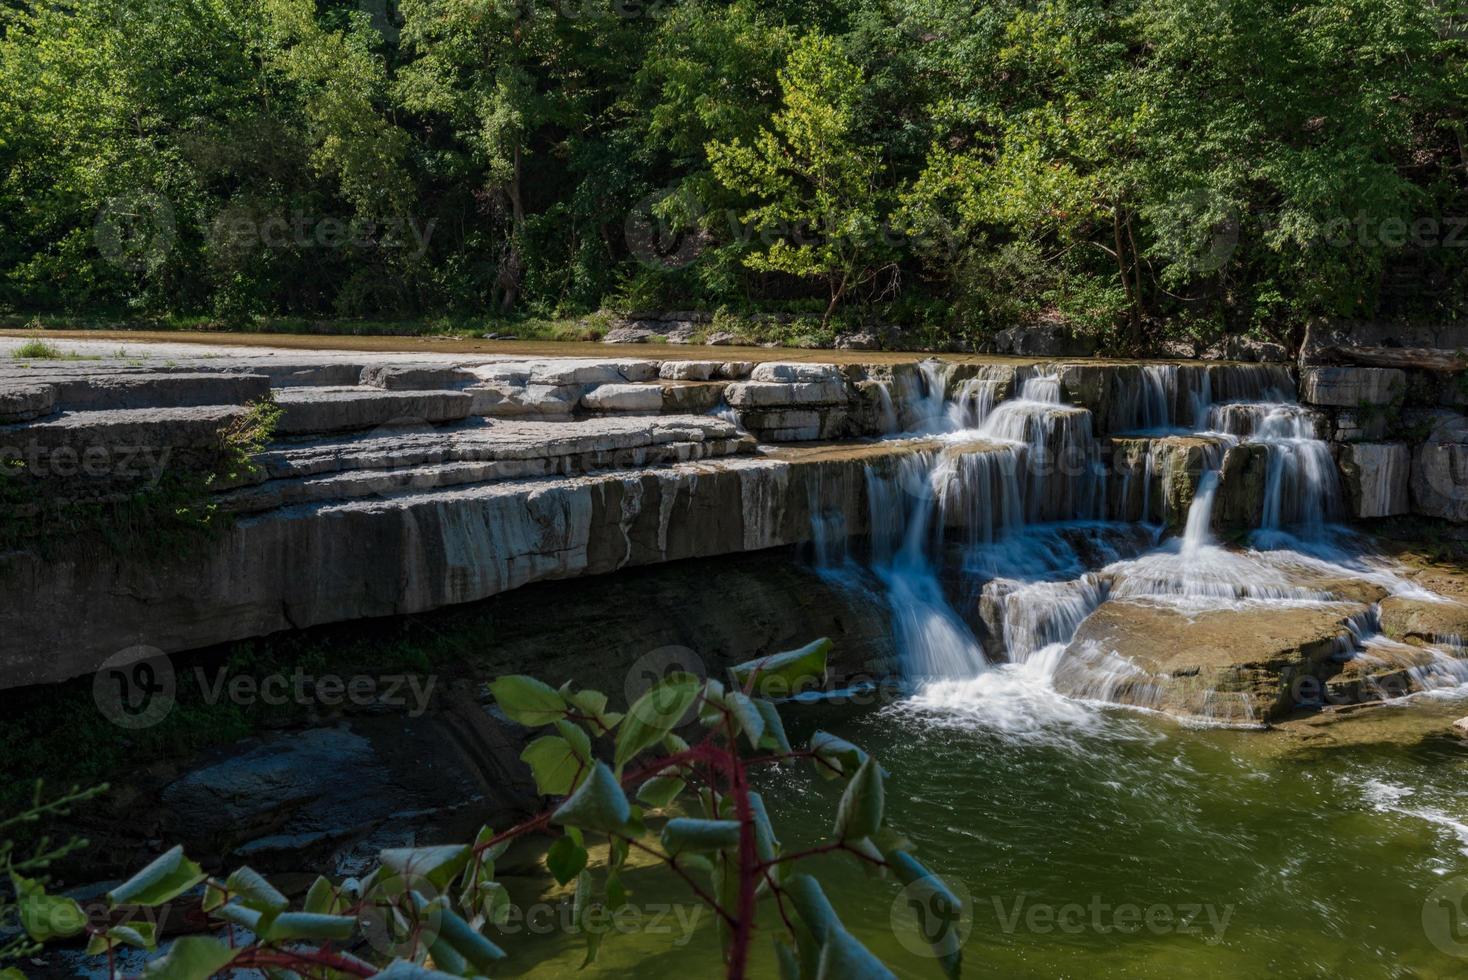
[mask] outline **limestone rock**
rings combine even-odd
[[[1357,518],[1376,518],[1405,514],[1410,511],[1409,484],[1412,455],[1406,443],[1349,443],[1340,447],[1338,463],[1351,515]]]
[[[685,380],[706,381],[718,375],[722,366],[720,362],[712,361],[664,361],[660,368],[659,377],[665,380]]]
[[[1013,326],[997,332],[993,340],[995,351],[1002,354],[1052,356],[1089,356],[1095,353],[1098,344],[1094,338],[1076,335],[1067,325],[1054,322],[1037,323]]]
[[[1318,322],[1308,325],[1301,353],[1302,364],[1347,363],[1393,368],[1410,368],[1446,373],[1468,371],[1468,328],[1460,323],[1342,323],[1332,324]]]
[[[1418,644],[1435,645],[1468,646],[1468,605],[1448,600],[1437,601],[1393,595],[1380,602],[1379,615],[1382,633],[1395,640]]]
[[[1468,716],[1454,723],[1454,728],[1461,734],[1468,738]]]
[[[606,334],[602,342],[608,344],[630,344],[649,343],[654,337],[653,331],[641,326],[621,326],[613,329]]]
[[[750,380],[756,382],[782,383],[839,381],[841,376],[838,366],[831,364],[794,362],[765,362],[755,366],[750,375]]]
[[[835,342],[835,348],[839,350],[878,350],[882,347],[880,341],[876,335],[868,332],[859,332],[838,335]]]
[[[772,408],[843,404],[848,400],[845,384],[839,380],[785,383],[752,381],[731,383],[724,393],[729,404],[737,408]]]
[[[30,421],[49,414],[55,410],[56,398],[56,386],[48,384],[8,384],[0,385],[0,423],[12,423]]]
[[[720,381],[671,383],[662,386],[662,411],[670,413],[688,414],[705,413],[715,409],[723,400],[727,383]]]
[[[449,365],[412,365],[378,364],[364,368],[361,374],[361,384],[388,390],[426,390],[459,388],[474,384],[480,377],[470,369]]]
[[[1236,723],[1267,721],[1294,708],[1301,682],[1336,673],[1332,657],[1351,641],[1350,620],[1367,612],[1365,605],[1333,603],[1283,609],[1272,603],[1245,603],[1236,608],[1199,611],[1149,599],[1114,599],[1102,605],[1084,621],[1071,642],[1055,678],[1056,688],[1065,694],[1147,707],[1186,717]]]
[[[100,373],[92,376],[58,381],[55,396],[57,407],[68,411],[89,410],[184,407],[218,405],[240,405],[269,398],[271,385],[268,378],[262,374],[161,372],[157,373],[112,374]]]
[[[718,371],[719,377],[731,380],[738,380],[748,378],[754,367],[754,362],[738,361],[732,362],[723,362]]]
[[[1399,402],[1406,393],[1406,375],[1398,369],[1365,367],[1330,367],[1310,366],[1301,370],[1301,400],[1316,405],[1354,408],[1364,405],[1384,406]]]
[[[474,398],[469,393],[450,391],[388,391],[366,388],[299,388],[284,390],[277,395],[277,402],[283,410],[276,431],[282,435],[307,434],[357,430],[389,425],[434,424],[466,418],[474,408]]]
[[[581,403],[582,407],[592,411],[609,412],[659,412],[663,404],[663,393],[661,388],[654,384],[608,384],[596,387],[582,396]]]
[[[750,341],[746,338],[727,331],[717,331],[708,336],[705,341],[706,346],[750,346]]]
[[[551,361],[534,363],[529,366],[528,383],[553,386],[610,384],[615,383],[635,383],[653,380],[659,376],[660,362],[649,360],[603,360],[558,359]]]
[[[479,384],[463,390],[473,398],[471,414],[499,418],[542,417],[547,418],[569,416],[578,405],[583,389],[581,385],[516,385],[512,383],[491,382]]]
[[[77,449],[94,446],[116,449],[133,447],[207,449],[218,445],[221,431],[244,416],[247,410],[237,406],[210,406],[193,408],[153,408],[74,412],[28,424],[0,427],[0,445],[10,449],[34,446],[44,450],[66,447]]]
[[[1243,444],[1231,448],[1225,453],[1218,493],[1215,499],[1214,518],[1215,526],[1225,529],[1244,529],[1258,526],[1263,512],[1269,460],[1267,447],[1259,444]]]
[[[1412,462],[1411,488],[1412,512],[1457,523],[1468,523],[1468,419],[1452,413],[1440,412],[1430,415],[1432,430],[1425,441],[1415,449]]]

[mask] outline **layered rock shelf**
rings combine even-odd
[[[1409,513],[1468,523],[1468,424],[1449,398],[1398,368],[1354,365],[1160,364],[1009,358],[834,363],[269,352],[202,351],[194,357],[0,363],[0,442],[10,479],[48,502],[126,498],[160,471],[123,472],[122,457],[192,467],[258,404],[270,400],[281,409],[272,441],[233,479],[214,481],[210,503],[232,521],[223,535],[145,562],[69,540],[19,543],[0,560],[13,600],[0,609],[0,687],[36,684],[83,675],[126,647],[180,651],[312,625],[417,612],[486,598],[534,582],[807,543],[833,513],[851,537],[869,533],[874,473],[895,479],[915,455],[953,475],[939,492],[942,524],[991,534],[1025,521],[1088,518],[1182,528],[1208,474],[1218,475],[1210,519],[1217,529],[1259,527],[1274,456],[1251,437],[1280,423],[1256,408],[1265,395],[1288,397],[1290,430],[1328,439],[1348,517],[1373,518]],[[1038,408],[1007,419],[1002,406],[1027,404],[1036,383],[1048,391]],[[1015,459],[1033,471],[1013,502]],[[1412,620],[1402,630],[1425,637],[1432,626]],[[980,436],[950,437],[990,418]],[[1158,620],[1158,644],[1173,626]],[[1038,476],[1041,460],[1060,476]],[[1174,669],[1159,652],[1157,670]]]

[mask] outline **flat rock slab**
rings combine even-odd
[[[1447,600],[1440,601],[1406,596],[1390,596],[1380,602],[1379,615],[1382,632],[1394,640],[1428,645],[1441,644],[1468,646],[1468,604]]]
[[[844,381],[837,378],[810,382],[772,382],[752,381],[731,383],[725,391],[725,397],[731,406],[738,408],[787,408],[845,404],[849,398]]]
[[[436,424],[463,419],[469,415],[474,405],[474,397],[463,392],[441,391],[387,391],[365,388],[300,388],[281,391],[276,398],[283,411],[276,432],[281,435],[325,433],[417,424]]]
[[[51,414],[55,410],[56,400],[56,386],[47,384],[15,384],[0,384],[0,423],[13,423],[29,421]]]
[[[154,408],[77,412],[24,425],[0,427],[0,445],[12,449],[34,447],[45,450],[99,446],[111,448],[211,448],[217,446],[221,431],[247,415],[248,409],[235,406],[209,406],[200,408]]]
[[[271,386],[270,378],[262,374],[203,373],[103,374],[82,378],[57,381],[56,401],[59,408],[67,411],[230,405],[240,405],[269,398]]]

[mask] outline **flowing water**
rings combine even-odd
[[[874,705],[803,703],[784,708],[792,736],[824,727],[869,749],[889,771],[888,813],[929,864],[972,898],[966,975],[1016,977],[1459,977],[1468,975],[1468,922],[1456,919],[1468,890],[1468,751],[1446,731],[1468,702],[1468,653],[1461,642],[1423,651],[1381,636],[1374,604],[1350,616],[1333,658],[1360,666],[1406,664],[1407,689],[1377,691],[1393,703],[1338,722],[1323,739],[1246,730],[1259,721],[1254,703],[1234,692],[1206,691],[1182,721],[1162,715],[1165,682],[1119,647],[1074,642],[1086,618],[1114,602],[1191,617],[1269,615],[1333,608],[1343,584],[1431,599],[1342,527],[1337,472],[1310,412],[1294,402],[1287,372],[1266,366],[1181,376],[1176,367],[1149,367],[1117,413],[1148,434],[1200,434],[1213,441],[1181,535],[1167,537],[1160,526],[1108,521],[1107,476],[1090,412],[1064,403],[1059,379],[1033,374],[1005,401],[992,381],[974,379],[951,386],[933,363],[882,409],[914,451],[867,472],[868,534],[851,535],[861,517],[812,508],[815,565],[822,575],[887,603],[904,674],[899,696]],[[935,964],[907,942],[898,890],[833,857],[817,868],[850,929],[903,976],[938,976]],[[604,946],[604,975],[709,976],[717,969],[715,929],[707,917],[680,934],[615,936]],[[1244,445],[1265,459],[1264,508],[1248,546],[1224,546],[1211,526],[1225,450]],[[767,774],[761,784],[787,848],[814,843],[824,834],[840,790],[795,767]],[[575,939],[556,935],[514,960],[531,975],[552,976],[580,961]],[[664,879],[648,874],[641,901],[682,894]],[[776,976],[773,959],[762,945],[753,975]]]

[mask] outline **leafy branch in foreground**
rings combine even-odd
[[[127,911],[161,906],[203,886],[202,909],[226,936],[186,936],[146,966],[145,978],[202,980],[227,969],[256,968],[272,979],[383,977],[389,980],[488,976],[506,954],[486,933],[508,921],[513,904],[494,867],[513,841],[538,833],[556,836],[543,861],[557,883],[575,886],[570,921],[587,938],[586,964],[596,960],[605,931],[588,926],[630,905],[624,874],[633,853],[665,868],[716,916],[727,977],[746,977],[761,902],[775,906],[780,924],[772,940],[782,976],[793,979],[892,977],[891,972],[845,928],[817,880],[797,867],[815,855],[844,854],[874,875],[894,878],[922,899],[957,911],[962,904],[939,878],[912,857],[885,820],[885,772],[863,749],[828,733],[816,732],[803,749],[792,748],[773,700],[825,678],[831,643],[823,638],[801,649],[736,666],[725,682],[677,672],[665,677],[622,713],[610,712],[605,694],[564,685],[558,690],[527,676],[507,676],[490,685],[500,710],[517,723],[543,731],[522,752],[542,794],[560,801],[542,814],[501,832],[483,828],[473,843],[382,851],[379,866],[365,877],[336,883],[318,877],[298,909],[261,875],[244,866],[219,881],[175,848],[107,895],[108,921],[91,923],[78,905],[30,882],[20,898],[22,923],[35,943],[87,934],[90,954],[106,955],[112,977],[119,945],[156,949],[153,927],[114,923]],[[790,852],[782,847],[750,772],[757,767],[796,759],[809,760],[823,777],[845,783],[829,835],[813,846]],[[948,977],[958,977],[962,961],[953,936],[944,934],[934,944],[934,957]],[[692,743],[675,731],[697,724],[702,735]],[[593,868],[591,848],[604,842],[606,858]]]

